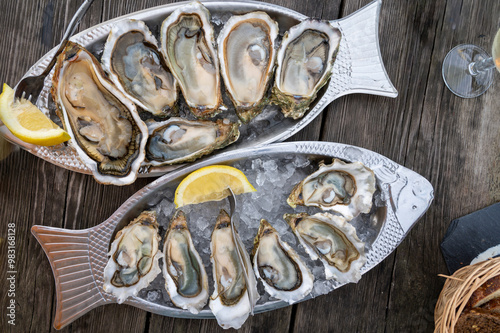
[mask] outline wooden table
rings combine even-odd
[[[434,306],[444,282],[437,274],[447,272],[439,245],[451,220],[500,201],[500,73],[494,73],[496,80],[483,97],[467,100],[456,97],[447,90],[441,77],[441,64],[447,52],[456,44],[471,43],[489,50],[500,21],[500,2],[489,0],[421,0],[415,1],[383,0],[380,24],[380,43],[387,72],[400,93],[396,99],[361,95],[344,96],[330,104],[326,110],[291,140],[315,140],[347,143],[373,150],[423,175],[433,184],[435,191],[434,203],[397,249],[379,265],[364,275],[359,284],[351,284],[312,300],[249,318],[241,330],[247,332],[427,332],[432,331]],[[139,179],[131,186],[117,187],[98,185],[92,177],[67,171],[19,149],[0,162],[0,206],[1,300],[0,332],[6,327],[7,288],[7,223],[16,223],[16,326],[7,325],[7,332],[37,332],[54,331],[52,324],[56,304],[53,275],[44,253],[29,230],[34,224],[75,229],[91,227],[105,220],[130,196],[153,179]],[[82,0],[2,1],[0,13],[0,81],[14,86],[33,63],[58,43],[66,26]],[[222,331],[214,320],[187,320],[159,316],[125,305],[108,305],[93,310],[67,327],[63,332],[163,332]],[[272,0],[272,2],[313,17],[332,19],[343,17],[367,4],[370,0]],[[157,0],[96,0],[83,20],[79,31],[121,15],[168,2]]]

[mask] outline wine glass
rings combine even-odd
[[[493,81],[494,67],[500,72],[500,28],[496,34],[492,48],[492,58],[482,49],[474,45],[466,44],[458,45],[449,52],[443,61],[442,74],[445,83],[449,90],[456,95],[463,98],[472,98],[480,96],[489,88]]]

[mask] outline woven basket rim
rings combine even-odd
[[[495,258],[464,267],[458,270],[451,276],[444,276],[447,278],[439,297],[436,305],[434,314],[435,322],[435,333],[453,333],[457,321],[467,304],[473,292],[485,282],[491,278],[500,274],[500,257]]]

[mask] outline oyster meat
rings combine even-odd
[[[155,166],[194,161],[194,160],[210,153],[217,149],[220,149],[236,141],[239,136],[238,124],[230,122],[226,120],[219,119],[215,122],[209,121],[191,121],[180,118],[172,118],[166,121],[156,124],[152,127],[146,150],[146,159],[148,163]]]
[[[141,108],[156,117],[164,118],[176,115],[177,111],[175,105],[177,98],[177,84],[175,79],[168,69],[158,49],[158,43],[144,22],[130,19],[117,22],[113,26],[105,44],[101,61],[104,69],[118,88],[130,99]]]
[[[165,286],[172,302],[178,307],[189,310],[191,313],[196,314],[204,307],[208,299],[208,278],[201,258],[195,248],[189,231],[187,225],[185,214],[179,210],[174,216],[171,222],[165,238],[164,249],[164,258],[163,273],[165,280]]]
[[[290,226],[312,260],[320,259],[325,267],[325,275],[327,279],[334,279],[341,283],[358,282],[361,277],[360,270],[366,262],[366,257],[364,253],[364,243],[360,241],[356,234],[355,228],[346,221],[343,217],[334,215],[327,213],[320,213],[310,216],[306,213],[301,213],[297,214],[285,214],[284,218]]]
[[[119,231],[111,245],[109,253],[110,257],[104,271],[104,281],[103,288],[105,292],[110,293],[117,297],[117,303],[123,303],[129,296],[136,296],[139,291],[149,285],[161,271],[159,267],[158,261],[162,254],[158,249],[160,238],[158,234],[158,224],[156,220],[156,213],[153,211],[146,211],[142,213],[126,227]]]
[[[228,93],[232,100],[239,118],[246,123],[261,112],[267,101],[265,95],[274,67],[276,54],[275,43],[278,33],[278,24],[274,21],[264,12],[253,12],[243,15],[236,15],[231,17],[224,26],[218,37],[218,53],[221,69],[221,73]]]
[[[264,219],[262,218],[257,235],[254,241],[253,258],[253,264],[255,275],[260,278],[266,290],[271,296],[285,301],[292,304],[302,299],[310,293],[313,287],[313,277],[310,271],[302,260],[292,248],[287,243],[282,241],[276,230]]]
[[[339,30],[331,26],[328,21],[324,21],[312,19],[307,19],[292,28],[285,34],[277,54],[277,65],[273,90],[273,101],[281,106],[284,116],[296,119],[303,117],[321,87],[326,84],[331,75],[331,71],[340,43],[341,35]]]
[[[98,182],[106,184],[124,185],[134,182],[139,168],[145,157],[145,147],[148,136],[147,128],[140,118],[133,102],[128,99],[109,81],[105,78],[105,74],[94,56],[78,44],[68,42],[67,46],[58,59],[53,77],[52,96],[58,108],[58,115],[61,119],[65,129],[70,135],[72,139],[70,143],[76,151],[79,157],[89,168]]]
[[[241,327],[248,317],[259,297],[256,280],[252,271],[252,267],[249,256],[236,232],[233,238],[230,216],[222,209],[216,221],[215,227],[211,237],[211,259],[213,267],[213,274],[215,285],[215,289],[210,299],[209,306],[216,318],[220,326],[226,329],[231,327],[237,329]],[[239,260],[239,253],[242,254],[243,262]],[[245,275],[248,277],[249,285],[246,282]],[[251,304],[250,299],[252,299],[254,304]]]
[[[178,82],[184,97],[193,114],[199,118],[208,118],[220,112],[219,106],[223,103],[220,89],[219,66],[216,51],[214,47],[213,27],[210,22],[210,13],[202,4],[196,1],[183,6],[176,10],[162,23],[161,32],[161,51],[168,65]]]
[[[369,213],[372,206],[372,200],[375,189],[375,177],[373,171],[360,162],[346,163],[338,159],[334,159],[331,165],[326,165],[320,161],[319,169],[294,187],[287,201],[290,206],[294,208],[298,205],[313,206],[319,207],[324,210],[331,210],[341,214],[349,221],[361,213]]]

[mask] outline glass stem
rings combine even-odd
[[[480,74],[488,71],[495,67],[495,63],[492,57],[485,59],[475,62],[470,63],[469,66],[469,71],[472,76],[476,76]]]

